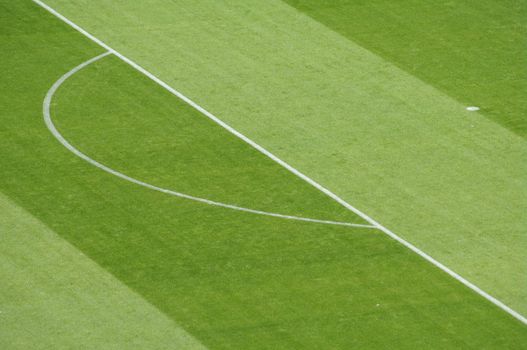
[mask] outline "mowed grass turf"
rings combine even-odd
[[[308,15],[278,0],[171,1],[153,0],[148,2],[48,0],[49,4],[122,53],[136,61],[232,126],[438,260],[521,313],[527,314],[527,265],[524,260],[527,247],[527,190],[526,143],[520,132],[524,105],[522,94],[522,59],[516,49],[524,45],[519,37],[517,14],[511,15],[512,25],[497,25],[507,20],[508,7],[491,1],[448,5],[408,2],[398,11],[401,22],[411,12],[423,16],[405,36],[423,42],[422,33],[430,29],[430,46],[418,45],[424,52],[414,56],[416,65],[438,58],[444,66],[435,65],[425,77],[423,68],[413,71],[404,64],[412,59],[371,53],[381,46],[396,52],[389,36],[378,35],[376,46],[364,40],[364,48],[353,41],[360,29],[366,38],[384,5],[378,1],[362,5],[362,21],[373,24],[359,28],[340,16],[331,17],[332,23],[324,14],[330,7],[357,15],[353,2],[293,3]],[[482,39],[472,40],[470,35],[458,35],[461,20],[452,14],[474,13],[464,22],[476,33],[487,25],[485,18],[489,17],[494,33],[478,32],[500,49],[486,51]],[[468,102],[481,106],[483,114],[465,111]],[[452,60],[442,51],[435,56],[433,43],[452,52]],[[487,83],[471,86],[479,71]],[[497,70],[483,74],[485,61]],[[452,72],[461,72],[466,79],[452,78]],[[471,47],[463,61],[463,46]],[[504,62],[510,48],[511,63]],[[391,29],[379,28],[381,34]],[[479,55],[481,62],[472,63]]]
[[[44,11],[27,2],[15,3],[2,1],[2,13],[9,14],[2,23],[2,60],[12,69],[6,70],[2,87],[1,191],[173,320],[210,349],[419,348],[521,348],[527,339],[524,325],[378,231],[290,221],[237,212],[176,198],[128,183],[93,167],[64,149],[46,129],[42,119],[42,101],[48,88],[64,73],[102,51]],[[116,58],[110,56],[72,77],[56,95],[52,110],[62,133],[74,144],[93,157],[141,179],[203,195],[285,213],[304,213],[324,218],[354,221],[358,218],[343,209],[207,119]],[[12,323],[2,323],[2,332],[11,332],[14,327],[31,342],[31,333],[39,331],[38,325],[27,323],[27,336],[19,331],[23,316]],[[186,158],[191,147],[196,158],[181,163],[176,155]],[[205,178],[195,180],[190,174],[195,172]],[[59,307],[49,303],[49,314]],[[58,340],[55,348],[67,347]],[[13,254],[26,254],[22,248]],[[266,202],[264,192],[273,199]],[[93,292],[84,290],[88,299]]]
[[[378,0],[363,2],[340,0],[321,1],[313,0],[284,0],[289,4],[350,39],[395,64],[399,67],[441,90],[467,106],[476,105],[481,108],[481,114],[503,125],[525,138],[527,134],[527,75],[526,34],[527,2],[514,0],[496,1],[466,0],[461,2],[424,0],[413,0],[402,3],[385,0]]]
[[[3,281],[0,296],[0,349],[167,349],[171,348],[188,349],[206,349],[181,329],[170,319],[74,248],[44,225],[0,193],[0,277]]]

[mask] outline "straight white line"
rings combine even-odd
[[[361,211],[345,201],[335,194],[291,166],[225,123],[203,108],[149,72],[133,61],[121,54],[117,52],[109,46],[86,31],[50,7],[39,0],[32,0],[36,3],[93,41],[114,54],[122,60],[130,65],[203,114],[250,145],[299,177],[324,193],[351,211],[355,213],[392,238],[448,274],[478,294],[505,311],[527,326],[527,318],[502,302],[484,291],[466,279],[422,251],[418,248],[394,233]]]
[[[67,72],[54,83],[48,91],[44,99],[43,106],[43,113],[45,124],[56,139],[67,149],[79,157],[98,168],[122,179],[153,190],[175,196],[211,205],[230,209],[249,213],[285,219],[315,223],[362,228],[376,228],[375,226],[369,225],[317,219],[287,215],[251,209],[210,200],[159,187],[131,177],[102,164],[91,158],[80,151],[68,142],[56,128],[52,120],[50,108],[53,97],[56,92],[65,81],[79,71],[91,64],[113,53],[109,51],[86,61]]]

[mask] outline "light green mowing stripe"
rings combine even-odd
[[[171,1],[153,0],[146,3],[123,1],[80,1],[50,0],[46,2],[123,54],[137,62],[238,130],[368,214],[393,231],[521,313],[527,314],[527,265],[524,260],[527,247],[527,197],[525,156],[527,151],[526,143],[521,137],[482,117],[465,111],[465,106],[279,1]]]
[[[16,349],[189,349],[205,349],[199,342],[190,336],[170,319],[91,260],[23,209],[0,193],[0,279],[2,283],[0,290],[0,348],[7,350]]]

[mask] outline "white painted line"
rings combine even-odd
[[[370,225],[324,220],[287,215],[251,209],[214,201],[174,191],[149,184],[126,175],[100,163],[81,152],[69,143],[60,133],[56,128],[52,120],[50,108],[53,97],[56,92],[65,81],[79,71],[91,64],[113,53],[108,51],[81,64],[69,71],[56,81],[49,90],[46,95],[43,104],[43,113],[45,122],[48,128],[57,140],[70,151],[76,155],[94,166],[122,179],[153,190],[175,196],[211,205],[249,213],[285,219],[315,223],[345,226],[361,228],[377,228],[374,226]]]
[[[484,291],[466,279],[422,251],[418,248],[394,233],[361,211],[345,201],[335,194],[291,166],[248,138],[231,127],[167,84],[139,65],[123,55],[117,52],[107,45],[50,7],[39,0],[32,0],[36,3],[93,41],[114,54],[122,60],[130,65],[200,112],[221,126],[270,158],[327,195],[351,211],[357,214],[392,238],[448,274],[481,296],[505,311],[523,323],[527,325],[527,318],[502,302]]]

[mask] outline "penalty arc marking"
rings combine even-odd
[[[106,52],[88,60],[69,71],[56,81],[48,91],[44,100],[43,107],[43,114],[46,125],[56,139],[71,152],[96,167],[120,178],[146,188],[174,196],[200,202],[206,204],[230,209],[255,214],[285,219],[323,224],[345,226],[361,228],[371,228],[376,229],[374,225],[359,224],[344,222],[309,218],[282,214],[252,209],[215,201],[190,195],[156,186],[131,177],[98,162],[80,151],[68,142],[57,129],[53,122],[50,109],[52,100],[55,93],[66,80],[84,68],[97,61],[113,53],[111,52]]]

